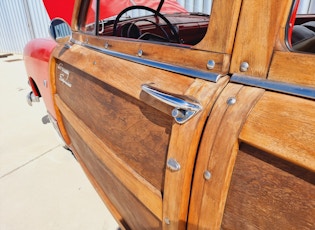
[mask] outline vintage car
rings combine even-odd
[[[122,229],[315,229],[315,15],[310,14],[298,15],[299,1],[259,0],[196,0],[192,1],[170,0],[75,0],[70,25],[59,17],[51,21],[50,32],[55,41],[42,39],[30,42],[25,49],[24,57],[32,91],[27,97],[30,104],[42,95],[51,120],[67,145],[74,154],[102,199],[110,210]]]

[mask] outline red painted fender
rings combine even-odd
[[[51,39],[45,39],[35,39],[27,43],[24,49],[24,54],[23,52],[25,66],[28,77],[37,85],[32,87],[33,93],[36,95],[40,94],[44,102],[48,112],[56,119],[56,115],[53,102],[51,91],[49,65],[50,56],[52,52],[56,45],[55,41]],[[39,92],[33,92],[38,89]]]

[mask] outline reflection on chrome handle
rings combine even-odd
[[[149,85],[144,84],[143,86],[142,84],[142,90],[158,100],[163,102],[169,105],[174,107],[173,112],[172,110],[172,115],[177,123],[182,124],[184,123],[202,109],[202,106],[197,102],[191,100],[179,98],[179,97],[164,93],[156,89]]]

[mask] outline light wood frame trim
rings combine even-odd
[[[80,7],[82,2],[82,0],[75,0],[73,11],[71,24],[71,28],[75,31],[78,31],[79,27],[78,29],[78,19],[80,11]]]
[[[185,93],[187,95],[195,95],[197,100],[202,104],[203,110],[185,124],[174,124],[172,131],[167,159],[173,158],[179,163],[181,167],[179,171],[173,172],[169,170],[166,170],[164,187],[163,208],[163,229],[183,229],[186,227],[191,185],[195,159],[197,150],[199,145],[199,141],[203,130],[204,124],[216,99],[228,82],[228,76],[221,78],[218,83],[212,83],[197,79]]]
[[[159,43],[161,44],[140,41],[133,39],[127,40],[119,37],[107,36],[93,36],[88,34],[74,33],[73,38],[77,41],[82,42],[83,45],[86,45],[106,51],[106,50],[113,51],[137,57],[140,50],[142,60],[151,60],[176,66],[179,66],[210,73],[208,74],[215,73],[223,75],[228,73],[230,63],[231,55],[197,49],[193,47],[183,46],[172,46],[167,43]],[[216,64],[211,69],[206,66],[210,60]],[[161,55],[161,47],[163,50],[163,55]]]
[[[62,121],[62,117],[59,109],[56,104],[56,101],[54,96],[52,96],[53,103],[56,116],[57,123],[60,131],[60,133],[66,145],[70,146],[71,142],[71,141],[69,137]],[[56,71],[55,73],[56,65],[56,60],[53,56],[53,52],[50,57],[49,65],[50,71],[49,69],[50,74],[50,78],[51,92],[52,95],[55,95],[57,91],[56,86]]]
[[[284,22],[288,21],[288,17],[293,0],[288,1],[268,0],[270,1],[260,0],[255,1],[243,1],[237,30],[230,71],[232,73],[244,74],[257,77],[266,78],[268,73],[271,60],[274,50],[279,38],[279,35],[285,31]],[[249,64],[249,68],[245,71],[240,69],[240,67],[243,62],[247,62]]]
[[[251,109],[257,102],[265,90],[252,87],[246,87],[236,84],[228,84],[218,99],[211,113],[205,129],[198,154],[192,190],[191,200],[189,214],[189,229],[220,229],[222,219],[227,195],[234,165],[237,154],[239,149],[238,140],[239,133]],[[206,170],[212,174],[208,181],[203,177]],[[228,104],[230,98],[236,98],[235,104]]]
[[[220,0],[213,0],[213,3],[207,32],[205,36],[200,43],[194,46],[195,49],[208,50],[214,52],[230,54],[232,53],[233,46],[235,38],[235,34],[239,15],[241,6],[243,0],[224,1]]]

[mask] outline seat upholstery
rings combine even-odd
[[[292,48],[297,51],[315,53],[315,21],[311,21],[300,25],[295,25],[293,29],[292,36]]]

